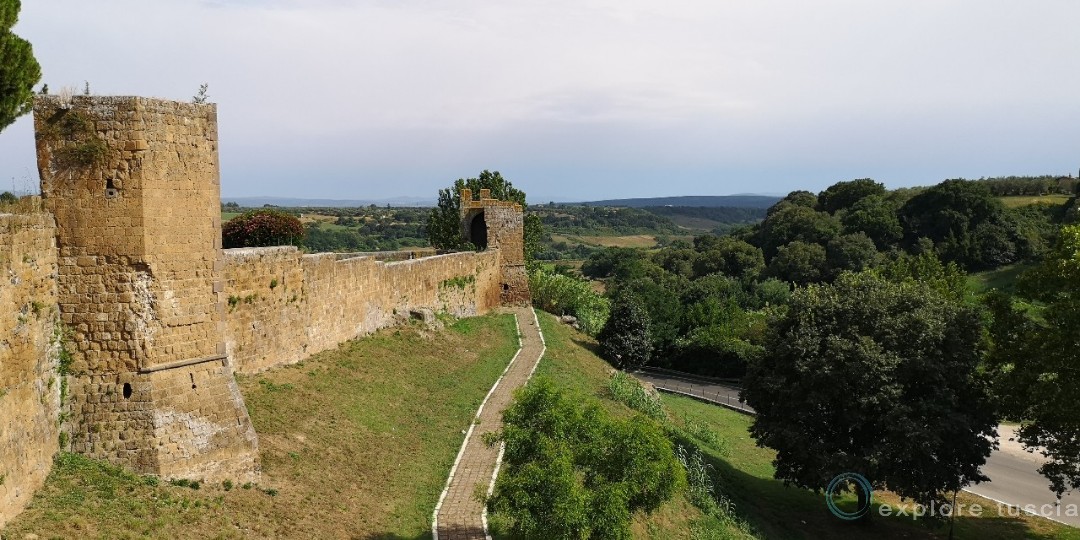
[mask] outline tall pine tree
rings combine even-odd
[[[20,116],[29,112],[32,108],[33,86],[41,79],[41,69],[33,54],[31,44],[11,32],[11,28],[16,24],[21,6],[20,0],[0,0],[0,131],[10,125]]]

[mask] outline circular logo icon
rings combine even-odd
[[[866,515],[870,511],[872,504],[872,487],[869,481],[864,477],[857,473],[846,472],[838,475],[832,479],[825,492],[827,506],[831,513],[837,517],[844,520],[856,520]],[[864,504],[863,504],[853,512],[844,511],[837,506],[834,499],[837,488],[847,483],[851,483],[855,485],[854,489],[860,490],[866,495]]]

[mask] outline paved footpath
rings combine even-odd
[[[434,540],[459,540],[488,539],[485,507],[477,497],[477,493],[490,493],[502,455],[501,446],[489,447],[483,441],[484,434],[499,430],[502,426],[502,413],[512,400],[514,390],[525,385],[546,349],[536,316],[530,307],[511,308],[517,319],[521,343],[520,349],[500,379],[496,382],[480,407],[476,419],[470,427],[434,513],[432,530]]]

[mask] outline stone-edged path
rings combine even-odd
[[[485,507],[476,496],[477,492],[490,494],[502,457],[502,447],[489,447],[483,441],[483,435],[502,428],[502,413],[512,400],[514,390],[524,385],[531,376],[546,349],[536,314],[531,308],[521,307],[509,310],[516,316],[521,345],[520,349],[482,403],[475,419],[469,429],[433,515],[432,531],[434,540],[457,540],[488,539]]]

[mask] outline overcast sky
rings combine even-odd
[[[94,94],[154,96],[188,101],[204,81],[219,109],[223,196],[263,195],[361,199],[400,196],[434,197],[436,189],[485,169],[499,170],[535,202],[641,196],[783,193],[796,189],[820,190],[836,181],[870,176],[892,187],[935,183],[946,178],[1030,174],[1077,174],[1080,159],[1080,2],[1073,0],[992,1],[988,0],[665,0],[500,0],[24,0],[17,33],[31,41],[51,90],[89,83]],[[0,189],[37,186],[31,118],[25,117],[0,134]]]

